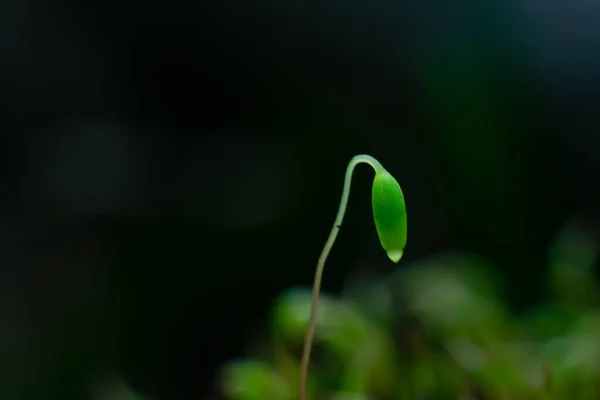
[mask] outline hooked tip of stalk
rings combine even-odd
[[[401,250],[390,250],[392,251],[388,251],[387,254],[390,260],[396,263],[401,259],[403,255],[403,251]]]

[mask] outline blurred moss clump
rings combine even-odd
[[[350,400],[435,399],[498,399],[513,400],[578,398],[582,400],[600,398],[600,294],[594,274],[598,253],[597,241],[581,224],[571,223],[561,231],[550,248],[547,280],[550,299],[524,315],[512,315],[501,295],[500,280],[492,266],[477,257],[465,255],[451,255],[400,266],[395,273],[379,281],[354,283],[340,297],[322,296],[316,332],[313,364],[310,370],[308,394],[310,399]],[[301,349],[310,309],[311,295],[310,290],[292,289],[280,296],[274,305],[268,345],[248,359],[233,361],[223,368],[220,384],[224,397],[233,400],[284,400],[297,398]]]

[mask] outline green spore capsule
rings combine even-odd
[[[362,162],[368,164],[375,170],[372,192],[372,198],[373,214],[377,232],[381,243],[389,258],[395,263],[401,259],[407,237],[407,220],[403,193],[398,183],[383,167],[375,158],[364,154],[353,157],[347,167],[341,201],[333,227],[319,259],[314,278],[312,300],[309,322],[305,338],[301,367],[300,390],[300,400],[306,400],[306,387],[312,342],[316,324],[319,295],[323,271],[325,262],[337,236],[343,220],[349,196],[351,179],[355,167]]]
[[[403,193],[398,183],[392,175],[383,168],[376,172],[372,189],[372,205],[374,220],[381,244],[391,261],[396,263],[401,259],[406,242],[407,234],[407,218]]]

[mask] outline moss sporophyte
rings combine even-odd
[[[332,230],[319,258],[314,278],[312,300],[309,322],[305,338],[301,367],[300,392],[300,400],[306,400],[307,378],[312,344],[315,328],[321,282],[324,265],[337,236],[343,220],[349,196],[352,176],[355,167],[359,164],[364,163],[370,165],[374,170],[375,174],[372,189],[372,206],[374,221],[381,245],[392,262],[397,263],[402,257],[407,237],[407,218],[404,197],[400,186],[393,176],[373,157],[364,154],[353,157],[347,166],[341,200],[338,211]]]

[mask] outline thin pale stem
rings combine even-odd
[[[305,338],[301,366],[300,393],[300,400],[306,400],[307,380],[311,352],[316,323],[321,283],[325,263],[337,236],[344,217],[349,197],[352,177],[354,169],[358,164],[363,163],[369,164],[375,171],[376,173],[383,168],[379,162],[371,156],[362,154],[354,156],[347,166],[341,200],[335,222],[318,261],[314,278],[312,297],[312,301],[308,326]]]

